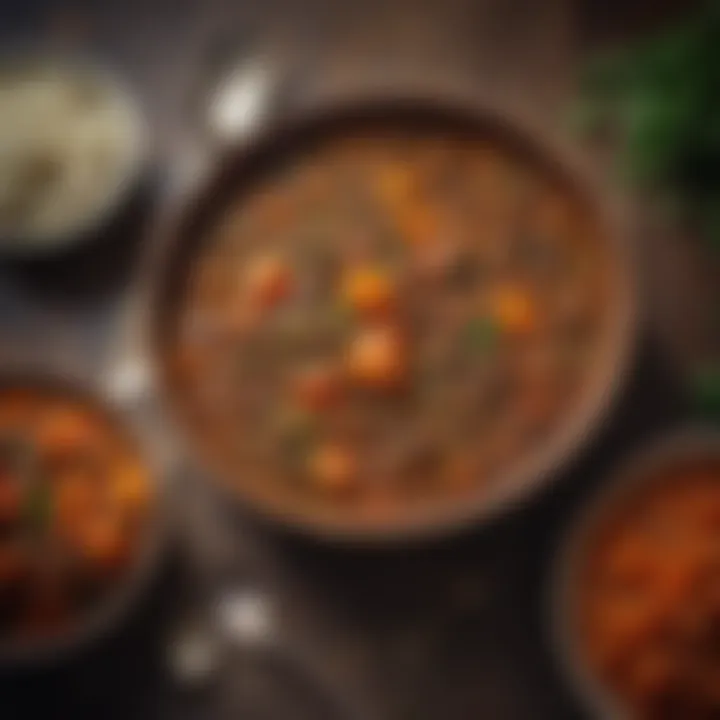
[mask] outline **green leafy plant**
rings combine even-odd
[[[583,134],[609,129],[617,140],[621,173],[639,187],[661,192],[680,208],[686,219],[698,224],[709,241],[720,247],[720,1],[714,0],[700,12],[659,34],[634,45],[600,57],[588,67],[581,84],[581,99],[575,111],[575,124]]]
[[[620,172],[632,185],[660,197],[677,210],[681,221],[698,230],[703,238],[720,252],[720,0],[712,0],[682,22],[676,22],[659,34],[598,58],[589,65],[581,83],[580,101],[573,112],[576,129],[585,134],[609,133],[616,144]],[[720,364],[699,369],[691,379],[691,392],[696,411],[720,419]]]

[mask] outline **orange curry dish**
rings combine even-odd
[[[632,717],[646,719],[679,718],[690,720],[720,717],[720,463],[685,466],[663,474],[634,495],[631,501],[604,522],[586,550],[584,571],[580,578],[580,632],[590,664],[629,709]]]
[[[0,391],[0,643],[6,640],[43,639],[61,634],[110,594],[138,551],[139,539],[146,524],[152,494],[149,475],[132,442],[99,410],[71,396],[43,389],[7,389]]]

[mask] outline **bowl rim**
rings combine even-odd
[[[124,154],[123,167],[119,169],[118,180],[99,204],[69,227],[50,233],[34,233],[28,236],[22,234],[6,233],[5,238],[0,241],[0,257],[18,260],[49,257],[84,244],[93,234],[98,232],[114,218],[140,184],[150,165],[151,148],[149,123],[143,110],[138,93],[125,76],[116,66],[88,53],[42,47],[27,43],[20,43],[0,50],[0,68],[13,64],[58,68],[62,71],[90,78],[106,89],[124,107],[131,125],[131,136]]]
[[[481,99],[471,93],[445,88],[390,87],[367,89],[321,97],[254,133],[250,142],[230,146],[204,176],[171,206],[159,226],[157,243],[147,265],[149,316],[146,325],[151,367],[161,403],[169,413],[169,424],[180,433],[184,447],[192,448],[188,461],[211,479],[212,485],[226,491],[233,503],[272,525],[305,536],[338,544],[366,545],[395,544],[441,537],[498,518],[547,485],[560,468],[569,463],[594,436],[613,407],[626,378],[635,353],[641,309],[640,282],[633,245],[628,240],[626,213],[621,203],[612,201],[569,148],[553,139],[501,104]],[[585,392],[580,405],[562,425],[542,451],[534,453],[513,474],[511,482],[498,482],[507,489],[489,501],[484,493],[456,499],[440,511],[391,519],[384,523],[370,522],[350,524],[342,519],[331,520],[258,501],[244,486],[232,488],[232,473],[226,472],[202,449],[182,419],[182,405],[173,389],[164,346],[164,315],[173,258],[187,240],[182,234],[209,201],[230,179],[242,176],[253,162],[273,153],[323,126],[358,118],[387,114],[409,118],[416,112],[467,124],[481,131],[489,129],[509,139],[574,187],[605,228],[616,284],[613,300],[615,311],[603,365],[602,382],[593,377],[593,393]]]
[[[609,484],[596,491],[562,534],[551,571],[545,599],[551,645],[558,668],[585,707],[603,717],[622,718],[631,716],[622,702],[598,676],[584,659],[580,641],[573,629],[573,618],[577,604],[575,580],[586,556],[587,544],[597,530],[613,512],[645,487],[658,481],[658,474],[670,466],[681,466],[696,459],[711,458],[720,462],[720,430],[706,424],[696,423],[669,431],[617,462],[608,474]]]
[[[165,485],[161,480],[162,472],[143,439],[120,407],[104,398],[96,391],[87,387],[77,376],[13,362],[0,367],[0,392],[11,389],[25,389],[72,399],[107,419],[115,430],[128,439],[149,471],[150,482],[154,489],[153,509],[139,546],[127,571],[117,582],[108,595],[77,619],[68,629],[57,636],[29,641],[0,641],[0,671],[51,666],[77,654],[112,632],[137,603],[157,572],[165,555],[170,535],[170,525],[165,498]]]

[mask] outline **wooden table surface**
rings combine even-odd
[[[249,691],[242,683],[258,674],[251,654],[230,658],[217,686],[199,694],[180,690],[168,674],[165,659],[176,618],[217,587],[233,583],[262,592],[274,606],[279,644],[354,717],[394,720],[467,720],[478,717],[506,720],[557,720],[583,716],[557,671],[547,630],[547,588],[551,563],[564,527],[613,462],[654,434],[683,420],[684,406],[676,391],[676,378],[656,337],[649,330],[642,339],[634,372],[613,417],[588,453],[541,499],[491,528],[448,542],[401,552],[352,552],[317,547],[280,538],[233,517],[192,478],[179,474],[173,485],[178,514],[178,556],[160,579],[152,599],[113,643],[61,670],[2,679],[0,717],[187,718],[235,717],[240,712],[229,698]],[[218,41],[241,48],[282,47],[291,61],[297,95],[316,84],[341,86],[347,79],[393,71],[399,76],[452,77],[523,109],[540,125],[556,131],[582,58],[591,48],[655,21],[661,3],[494,0],[369,0],[355,4],[318,0],[204,0],[88,0],[71,3],[7,0],[0,5],[0,36],[9,41],[31,39],[90,50],[118,65],[132,81],[144,103],[156,139],[158,179],[139,201],[135,212],[103,241],[52,263],[0,266],[0,330],[5,354],[71,369],[100,384],[126,329],[128,298],[138,260],[146,248],[146,227],[158,196],[180,166],[189,147],[199,147],[197,102],[209,56]],[[243,707],[247,718],[320,718],[310,693],[290,694],[291,681],[273,669],[264,677],[277,709]]]

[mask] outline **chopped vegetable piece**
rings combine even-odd
[[[228,313],[227,321],[221,332],[216,335],[217,339],[237,338],[251,333],[257,329],[261,323],[263,315],[261,311],[265,306],[249,304],[242,299],[237,302],[232,308],[232,312]]]
[[[95,505],[95,494],[92,486],[86,475],[68,475],[57,484],[55,496],[55,523],[57,531],[61,536],[72,537],[77,530],[82,524],[83,518],[92,516]]]
[[[464,347],[474,353],[490,351],[496,347],[499,333],[499,329],[495,320],[487,316],[471,318],[463,328],[461,339]]]
[[[108,569],[112,568],[124,559],[129,548],[121,526],[116,517],[108,516],[96,516],[86,520],[81,536],[81,547],[79,548],[88,559]]]
[[[415,186],[415,178],[411,168],[397,163],[384,164],[380,167],[377,180],[377,185],[381,198],[393,205],[406,202],[413,193]]]
[[[324,302],[331,295],[337,283],[337,279],[340,269],[340,260],[329,245],[316,239],[311,239],[302,244],[303,251],[299,261],[303,279],[302,295],[309,300],[318,303]]]
[[[543,432],[552,419],[560,404],[556,393],[548,383],[529,384],[518,403],[517,424],[518,431],[529,437],[533,437]]]
[[[534,227],[538,233],[551,237],[556,236],[560,238],[567,237],[572,231],[572,207],[568,202],[566,197],[560,192],[549,192],[540,198],[535,211],[536,215]]]
[[[84,413],[71,409],[62,408],[47,414],[39,425],[36,436],[37,443],[42,452],[52,454],[75,450],[83,446],[90,446],[96,436],[96,425]]]
[[[331,493],[346,492],[352,488],[356,479],[357,468],[354,456],[348,449],[340,445],[332,444],[327,444],[319,447],[311,456],[309,460],[309,473],[314,485],[320,490]]]
[[[386,465],[385,469],[389,475],[403,481],[417,484],[435,476],[444,459],[444,453],[441,445],[433,435],[421,431],[413,433],[408,437],[399,440],[386,459]]]
[[[436,241],[440,232],[439,219],[426,205],[418,204],[405,206],[397,211],[399,227],[404,240],[412,246],[422,246]]]
[[[19,484],[12,478],[4,476],[0,476],[0,525],[15,522],[20,516],[22,505],[22,493]]]
[[[417,193],[418,185],[416,176],[412,168],[396,163],[382,165],[378,179],[378,185],[380,198],[389,211],[403,240],[412,245],[420,245],[437,238],[438,224],[438,219],[425,203],[418,202]]]
[[[455,258],[455,248],[451,248],[445,243],[433,243],[421,247],[415,254],[415,264],[418,274],[424,279],[431,281],[439,281],[445,279],[449,273]]]
[[[449,454],[448,460],[445,465],[443,476],[450,487],[459,489],[466,488],[479,484],[482,479],[482,470],[476,457],[470,451],[459,449],[453,449],[454,451]]]
[[[0,524],[14,522],[18,518],[22,504],[22,491],[19,484],[15,478],[8,474],[0,472]]]
[[[522,286],[508,284],[497,289],[490,300],[493,313],[501,328],[511,333],[523,334],[533,330],[536,324],[536,312],[532,299],[527,291]]]
[[[262,192],[255,197],[255,215],[250,222],[263,223],[272,230],[282,227],[285,222],[292,216],[294,209],[295,199],[287,193],[279,192]]]
[[[316,430],[312,417],[305,412],[292,408],[284,408],[275,420],[275,426],[274,431],[278,440],[284,464],[295,469],[304,462],[313,444]]]
[[[36,600],[24,607],[15,629],[23,638],[32,639],[41,639],[47,636],[55,636],[67,627],[70,611],[68,599],[57,582],[52,583],[48,582],[41,583],[33,582],[33,592]]]
[[[448,282],[454,288],[460,290],[469,290],[475,288],[480,274],[480,268],[478,259],[470,253],[459,251],[456,248],[451,254],[445,274]]]
[[[27,558],[25,552],[16,544],[0,544],[0,592],[5,588],[11,587],[21,580],[27,569]]]
[[[173,367],[174,371],[179,377],[184,378],[192,377],[201,371],[203,363],[206,359],[207,355],[199,345],[193,345],[186,341],[178,350],[174,359]]]
[[[328,319],[328,326],[332,327],[334,331],[340,333],[352,327],[355,318],[351,310],[343,302],[338,302],[329,308],[327,313]]]
[[[407,377],[407,364],[405,347],[399,333],[395,328],[383,326],[363,330],[354,340],[349,347],[348,359],[349,373],[359,384],[375,388],[393,388],[403,383]]]
[[[361,314],[374,316],[388,312],[395,302],[395,290],[391,279],[386,271],[378,267],[361,267],[349,271],[343,281],[342,294],[345,301],[355,310]]]
[[[292,276],[290,268],[282,258],[276,255],[262,255],[251,260],[244,270],[243,287],[249,299],[254,303],[263,308],[275,306],[289,295],[292,284]]]
[[[298,372],[293,379],[293,396],[302,408],[309,411],[321,411],[330,408],[341,398],[341,381],[336,368],[326,363],[318,363],[307,367]]]
[[[27,490],[25,497],[24,513],[28,527],[36,534],[43,534],[48,527],[53,515],[54,494],[49,485],[41,476],[34,481]]]
[[[406,259],[406,246],[398,235],[397,230],[392,224],[386,221],[382,223],[378,223],[377,227],[373,227],[373,233],[375,237],[375,249],[379,261],[389,268],[402,268]]]
[[[141,509],[147,505],[150,499],[150,485],[145,473],[141,467],[130,463],[129,465],[119,470],[112,486],[113,494],[114,498],[124,507],[133,511]]]

